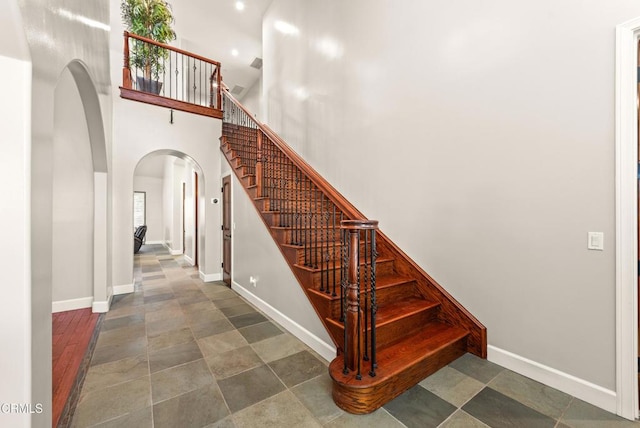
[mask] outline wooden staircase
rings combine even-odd
[[[221,139],[221,149],[243,186],[337,348],[337,355],[328,368],[333,381],[333,398],[337,405],[348,412],[360,414],[372,412],[436,371],[467,352],[486,359],[486,329],[438,284],[383,234],[367,235],[351,246],[346,238],[347,232],[342,221],[360,220],[366,229],[377,230],[376,222],[369,221],[272,131],[265,125],[258,122],[228,93],[224,93],[223,135]],[[360,334],[347,340],[351,347],[345,347],[345,321],[350,315],[358,323]],[[349,314],[356,302],[363,307]],[[358,349],[358,356],[353,357],[349,350]],[[373,287],[366,286],[373,276]]]

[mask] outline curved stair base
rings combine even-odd
[[[369,375],[370,365],[365,360],[362,370],[362,380],[356,380],[353,373],[343,374],[344,359],[340,355],[330,363],[329,370],[333,383],[332,397],[337,406],[352,414],[366,414],[374,411],[417,384],[422,380],[461,356],[466,352],[468,331],[437,321],[433,321],[422,328],[418,335],[408,337],[379,351],[378,358],[378,367],[375,378]]]

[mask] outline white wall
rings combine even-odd
[[[0,332],[0,342],[4,344],[0,357],[0,367],[4,368],[0,385],[0,402],[29,403],[32,399],[31,375],[32,357],[31,347],[30,230],[30,189],[31,61],[22,27],[22,21],[16,0],[0,3],[0,75],[6,81],[11,81],[12,85],[5,85],[5,93],[0,100],[0,115],[3,119],[3,153],[0,159],[0,192],[4,200],[3,207],[0,211],[0,224],[4,225],[3,244],[0,248],[0,256],[3,268],[3,297],[0,301],[0,325],[5,326]],[[30,416],[18,414],[1,414],[0,426],[29,427]]]
[[[29,321],[16,317],[9,325],[25,334],[25,339],[30,341],[31,358],[3,367],[12,367],[22,378],[17,384],[3,382],[7,388],[15,387],[15,391],[24,391],[23,382],[30,382],[30,399],[23,402],[42,403],[45,409],[41,414],[21,415],[20,421],[9,425],[51,426],[51,366],[52,238],[52,157],[54,113],[54,89],[63,70],[69,65],[73,65],[74,76],[82,97],[91,139],[94,167],[97,171],[106,172],[109,133],[102,126],[109,128],[110,91],[108,47],[108,7],[106,1],[88,2],[69,2],[62,0],[11,0],[3,2],[2,13],[8,8],[7,19],[14,22],[8,28],[15,28],[20,22],[15,13],[16,5],[20,7],[23,25],[17,36],[6,40],[17,41],[18,50],[26,36],[32,62],[30,127],[31,145],[30,166],[23,171],[31,174],[24,184],[29,187],[24,195],[30,196],[30,203],[35,209],[30,211],[30,255],[23,260],[30,260],[31,288],[21,290],[23,299],[31,299]],[[24,92],[6,99],[22,101],[29,92],[29,86],[20,77],[11,80],[11,91],[21,88]],[[19,309],[21,299],[10,302]],[[21,246],[14,246],[11,251],[19,251]],[[29,363],[29,370],[19,370]],[[29,156],[28,146],[24,146],[27,151],[22,153]],[[16,124],[30,124],[16,120]],[[110,260],[101,260],[107,266]],[[20,230],[18,222],[15,230]],[[15,186],[20,183],[11,181]]]
[[[146,221],[147,229],[145,243],[163,243],[163,229],[164,225],[163,212],[163,179],[156,177],[150,177],[135,175],[133,187],[135,191],[145,192],[146,204]]]
[[[261,113],[262,109],[262,74],[252,87],[250,87],[240,101],[258,120],[263,121],[263,117]]]
[[[93,177],[94,173],[88,129],[81,98],[71,72],[67,68],[61,75],[54,94],[53,172],[52,243],[52,299],[54,312],[90,307],[93,299],[93,274],[94,188]]]
[[[270,233],[260,218],[255,207],[234,174],[232,174],[232,210],[234,223],[232,233],[232,273],[233,287],[244,295],[251,294],[259,299],[258,305],[263,302],[288,318],[291,323],[281,319],[275,314],[266,312],[289,328],[294,324],[294,332],[327,359],[335,355],[335,346],[279,250]],[[249,281],[251,275],[258,279],[254,288]]]
[[[608,3],[569,1],[416,2],[401,8],[393,1],[308,2],[274,0],[263,22],[265,120],[368,217],[380,220],[380,228],[487,326],[489,345],[577,378],[606,399],[615,395],[614,222],[614,26],[640,15],[640,4],[631,0],[618,0]],[[587,251],[587,231],[604,231],[605,251]],[[298,34],[283,35],[273,28],[278,19],[298,27]]]
[[[207,200],[219,196],[220,180],[220,153],[217,141],[221,134],[221,120],[180,112],[174,112],[174,124],[169,123],[170,113],[168,109],[121,99],[115,86],[114,108],[112,188],[113,192],[113,285],[125,285],[133,283],[133,258],[128,250],[132,244],[132,208],[133,174],[135,166],[144,156],[153,153],[181,156],[197,165],[203,172],[201,189]],[[200,269],[203,274],[219,277],[221,257],[220,215],[216,205],[206,204],[201,220],[203,224],[198,230],[203,234]],[[110,12],[112,29],[110,43],[110,56],[114,64],[122,62],[122,27],[118,2],[111,2]],[[120,67],[112,67],[112,81],[119,82],[122,75]],[[180,238],[172,234],[172,248]],[[174,211],[173,223],[181,225]]]

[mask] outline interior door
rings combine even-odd
[[[229,286],[231,286],[231,270],[232,266],[231,257],[231,232],[232,228],[231,215],[231,176],[229,175],[223,178],[222,185],[223,220],[222,228],[223,232],[223,282]]]

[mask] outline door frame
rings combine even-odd
[[[615,216],[616,236],[616,395],[617,413],[625,418],[634,419],[639,417],[637,366],[638,341],[638,234],[637,225],[638,219],[637,171],[638,167],[638,117],[637,94],[638,41],[640,37],[640,17],[616,26],[615,112],[615,164],[616,212]]]

